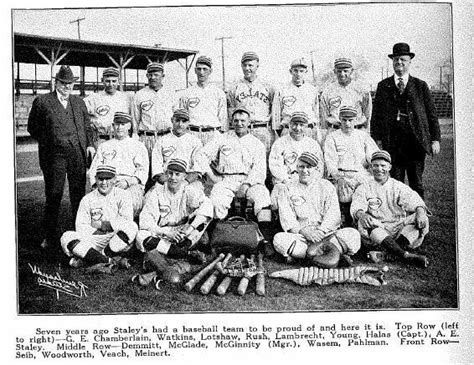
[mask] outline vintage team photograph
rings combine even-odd
[[[454,116],[453,32],[451,3],[402,3],[266,4],[262,5],[12,9],[12,76],[14,127],[16,216],[17,314],[62,314],[368,311],[459,308]]]

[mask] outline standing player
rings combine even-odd
[[[99,166],[103,164],[109,164],[115,167],[117,175],[115,181],[116,186],[130,192],[132,199],[132,204],[135,216],[137,216],[141,209],[143,204],[144,184],[147,182],[149,165],[148,155],[145,146],[141,142],[134,139],[129,136],[129,132],[132,120],[131,116],[125,113],[117,112],[114,117],[113,125],[114,133],[114,139],[105,142],[100,144],[89,170],[89,179],[92,187],[94,183],[96,171]]]
[[[61,245],[64,252],[71,258],[69,262],[70,266],[75,267],[86,265],[95,265],[95,269],[104,272],[111,272],[115,262],[124,262],[119,260],[121,253],[128,251],[137,234],[138,228],[133,219],[133,212],[130,195],[127,191],[117,188],[116,183],[116,172],[114,167],[110,165],[99,165],[95,173],[95,184],[97,188],[86,195],[81,201],[75,223],[76,231],[66,231],[61,238]]]
[[[192,86],[185,90],[179,100],[179,107],[188,110],[190,119],[189,130],[199,138],[204,145],[221,131],[228,130],[226,97],[222,90],[211,84],[209,79],[212,72],[212,60],[206,56],[199,56],[196,62],[195,71],[197,78],[197,84]]]
[[[104,90],[92,94],[85,98],[84,101],[86,105],[93,124],[97,132],[97,140],[94,141],[95,147],[97,149],[98,144],[111,138],[113,134],[112,124],[115,112],[121,112],[130,114],[131,108],[131,98],[127,93],[117,90],[119,83],[119,78],[120,74],[118,69],[111,67],[104,69],[102,76],[102,82],[104,86]]]
[[[171,123],[172,111],[175,99],[175,95],[174,91],[164,87],[162,81],[165,76],[163,64],[153,62],[148,65],[146,74],[149,84],[137,92],[134,97],[132,103],[132,111],[133,123],[132,130],[134,134],[138,134],[139,138],[146,146],[150,159],[153,146],[158,138],[171,132]]]
[[[173,126],[172,133],[165,136],[157,141],[152,152],[152,173],[153,181],[163,185],[167,178],[166,170],[168,162],[173,159],[181,159],[187,163],[188,169],[186,180],[191,183],[197,180],[200,174],[200,169],[194,170],[195,159],[197,151],[202,147],[201,141],[194,135],[190,133],[188,128],[189,122],[189,114],[187,110],[183,109],[176,109],[173,114],[172,122]]]
[[[358,83],[352,81],[353,71],[354,73],[352,60],[348,58],[337,58],[334,63],[334,72],[337,77],[337,81],[326,86],[322,92],[320,100],[320,118],[321,126],[328,133],[332,130],[340,128],[339,110],[341,106],[348,105],[356,107],[358,114],[358,118],[354,128],[358,129],[363,128],[370,131],[370,121],[372,110],[372,99],[369,90]]]
[[[271,116],[272,118],[272,108],[275,91],[273,86],[257,77],[257,71],[259,67],[259,56],[254,52],[245,52],[242,57],[241,61],[241,65],[244,77],[233,85],[228,92],[227,104],[230,114],[236,107],[243,107],[251,113],[251,133],[265,144],[267,155],[275,139],[275,134],[273,130]]]
[[[316,88],[309,83],[305,81],[305,77],[308,67],[306,60],[303,58],[298,58],[293,61],[289,71],[292,77],[291,81],[284,86],[281,90],[277,90],[275,94],[272,119],[274,129],[281,135],[285,135],[289,133],[289,122],[292,114],[296,111],[305,112],[309,118],[308,129],[305,134],[312,137],[320,143],[321,141],[321,136],[319,124],[319,109],[318,92]]]

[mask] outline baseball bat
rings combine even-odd
[[[218,295],[222,296],[225,295],[226,292],[232,280],[232,277],[228,276],[226,276],[216,290]]]
[[[265,296],[265,273],[263,272],[264,268],[263,263],[263,253],[259,253],[258,258],[258,267],[262,272],[257,274],[256,281],[256,294],[260,296]]]
[[[237,293],[242,296],[246,293],[249,282],[249,278],[245,277],[242,277],[238,286]],[[253,260],[255,259],[255,255],[251,255],[251,260]]]
[[[185,291],[190,292],[199,281],[208,273],[212,270],[217,263],[223,259],[225,255],[222,252],[216,259],[207,266],[204,268],[197,274],[185,284]]]
[[[214,269],[213,273],[209,276],[207,280],[203,283],[200,289],[200,290],[203,295],[207,295],[210,291],[214,285],[217,279],[220,270]],[[222,262],[217,263],[222,263],[224,267],[230,259],[232,255],[231,253],[228,253]]]

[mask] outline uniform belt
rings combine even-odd
[[[100,138],[98,139],[109,140],[111,139],[111,136],[106,134],[105,135],[101,135],[97,136]]]
[[[218,173],[219,175],[228,176],[232,176],[236,175],[238,176],[242,175],[245,176],[248,174],[242,173]]]
[[[162,136],[167,134],[171,132],[171,129],[167,129],[165,130],[157,131],[153,131],[139,130],[138,133],[139,136],[145,135],[148,136]]]
[[[269,122],[257,121],[255,121],[250,124],[251,129],[252,128],[257,127],[267,127],[269,124]]]
[[[216,130],[219,131],[221,130],[221,127],[209,127],[191,126],[190,124],[189,129],[189,130],[197,132],[201,132],[216,131]]]
[[[330,128],[337,129],[335,130],[340,129],[340,125],[332,124],[333,123],[328,123],[328,127]],[[365,127],[364,123],[359,125],[355,125],[354,128],[357,129],[364,129]]]

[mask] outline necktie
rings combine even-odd
[[[398,78],[399,81],[397,86],[399,90],[399,91],[401,95],[404,91],[405,87],[404,81],[403,83],[403,78],[399,77],[401,78]]]

